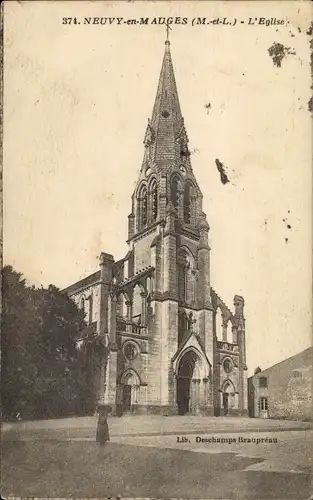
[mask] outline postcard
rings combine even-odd
[[[2,498],[160,498],[278,500],[310,499],[312,455],[312,65],[312,7],[310,1],[128,1],[5,1],[2,7],[3,43],[3,237],[1,367],[2,415]]]

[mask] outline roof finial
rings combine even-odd
[[[170,45],[169,38],[169,30],[171,30],[172,29],[169,24],[169,22],[167,22],[166,25],[166,40],[165,44],[168,45]]]

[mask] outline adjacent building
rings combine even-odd
[[[248,383],[249,405],[249,415],[252,417],[297,420],[312,420],[312,364],[313,348],[311,347],[260,372],[249,378]]]
[[[244,302],[243,296],[235,295],[233,311],[228,307],[212,287],[210,273],[209,223],[201,205],[203,197],[192,168],[187,133],[180,105],[169,44],[167,40],[152,116],[146,127],[143,159],[138,180],[132,196],[130,213],[128,217],[128,251],[123,259],[116,261],[111,254],[101,253],[99,271],[68,287],[66,291],[86,313],[86,320],[89,324],[89,336],[96,335],[105,340],[110,352],[105,377],[99,375],[98,394],[119,414],[126,412],[136,414],[144,413],[213,415],[247,415],[247,377]],[[88,334],[84,342],[88,360]]]

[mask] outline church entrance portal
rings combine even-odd
[[[233,406],[234,408],[235,400],[235,390],[232,382],[228,380],[224,384],[222,391],[222,399],[223,413],[221,413],[225,416],[231,413]]]
[[[127,412],[131,410],[131,391],[132,387],[129,385],[124,385],[123,388],[123,412]]]
[[[192,351],[187,351],[184,355],[180,361],[178,369],[177,384],[177,399],[178,415],[184,415],[190,412],[191,387],[191,382],[193,375],[195,366],[197,359],[197,355]]]
[[[226,416],[228,413],[228,402],[229,394],[225,392],[223,394],[223,401],[224,415]]]
[[[124,413],[136,413],[136,407],[138,403],[139,394],[140,388],[140,380],[137,373],[132,370],[133,369],[128,369],[122,374],[119,387],[118,408],[118,413],[120,417]]]

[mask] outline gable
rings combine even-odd
[[[175,354],[172,359],[174,371],[177,372],[177,367],[183,355],[189,350],[193,350],[198,356],[206,367],[207,375],[209,376],[211,369],[212,365],[208,359],[201,344],[198,339],[194,332],[190,332],[190,333],[182,343]]]

